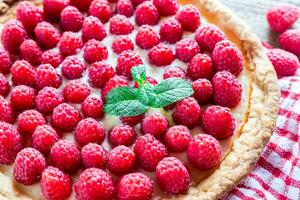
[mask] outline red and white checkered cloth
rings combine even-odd
[[[287,199],[296,200],[300,199],[300,69],[298,69],[296,76],[287,77],[280,79],[281,95],[280,109],[276,126],[277,126],[269,142],[266,146],[260,158],[257,163],[255,169],[242,182],[223,198],[225,200],[255,200],[259,199],[276,200],[283,200]]]

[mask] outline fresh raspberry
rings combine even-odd
[[[195,55],[190,61],[188,65],[187,72],[187,73],[192,80],[196,80],[200,78],[205,78],[209,80],[213,77],[214,72],[213,71],[213,66],[211,57],[206,54],[200,54],[202,53]]]
[[[136,137],[136,133],[134,128],[128,125],[121,124],[112,128],[111,132],[110,130],[109,139],[110,143],[114,146],[124,145],[127,146],[131,146],[133,143]]]
[[[96,62],[91,65],[88,70],[88,74],[90,83],[95,87],[100,88],[104,86],[107,81],[115,75],[115,71],[113,67],[103,62]]]
[[[212,85],[210,81],[206,79],[201,79],[201,78],[193,82],[192,87],[194,91],[193,97],[202,105],[208,103],[212,99],[213,93],[213,89]]]
[[[147,77],[145,83],[147,82],[151,84],[151,85],[155,85],[154,86],[158,84],[157,80],[151,77]],[[139,84],[136,82],[135,81],[134,86],[135,88],[139,88]]]
[[[8,123],[12,123],[10,124],[14,123],[15,119],[15,114],[12,107],[10,102],[6,101],[1,95],[0,98],[0,121],[6,122]]]
[[[46,161],[44,157],[40,152],[33,148],[24,148],[17,154],[15,162],[13,168],[13,174],[15,178],[16,181],[25,185],[31,185],[39,181],[41,177],[41,175],[43,171],[46,167]]]
[[[10,99],[12,107],[16,110],[21,111],[34,108],[35,106],[35,99],[36,93],[35,89],[32,88],[28,86],[23,85],[19,85],[19,86],[14,87],[11,93]]]
[[[164,80],[165,79],[172,78],[181,78],[185,79],[186,78],[186,74],[185,74],[184,70],[178,67],[172,67],[167,69],[166,69],[163,75]]]
[[[129,86],[129,84],[127,80],[124,77],[120,76],[115,76],[112,78],[107,82],[102,90],[102,98],[105,99],[107,95],[113,88],[125,86]]]
[[[222,72],[217,72],[213,78],[212,83],[214,92],[213,99],[216,104],[227,107],[232,108],[238,105],[241,99],[242,92],[242,88],[241,83],[237,80],[235,76],[234,76],[230,73],[226,71],[220,71]]]
[[[143,2],[147,0],[131,0],[132,4],[136,7],[137,6]]]
[[[280,47],[290,52],[296,54],[294,55],[300,56],[300,29],[296,29],[294,30],[288,30],[283,33],[280,35],[278,40]]]
[[[121,35],[121,36],[116,37],[113,42],[112,44],[112,48],[115,53],[119,54],[124,51],[129,50],[133,50],[134,48],[133,42],[131,41],[130,37],[129,37],[125,35]]]
[[[151,1],[144,1],[144,2],[137,6],[135,13],[135,18],[136,24],[140,26],[146,24],[151,25],[157,25],[160,17],[157,9],[153,4]]]
[[[103,168],[105,165],[107,161],[107,151],[101,146],[97,144],[93,143],[90,143],[86,145],[81,149],[81,153],[82,161],[83,163],[86,168],[96,167],[99,168]]]
[[[0,124],[0,164],[9,165],[13,163],[15,159],[17,154],[22,148],[22,138],[17,129],[12,125],[1,121]]]
[[[70,4],[76,7],[77,8],[81,11],[87,11],[89,8],[93,0],[70,0]]]
[[[209,51],[212,52],[215,47],[215,46],[217,43],[226,39],[226,36],[224,32],[216,26],[211,24],[205,24],[207,25],[200,26],[200,28],[196,31],[195,35],[195,39],[198,43],[200,46]]]
[[[82,120],[78,123],[78,124],[75,130],[75,138],[78,144],[82,146],[83,146],[89,143],[96,143],[101,144],[103,141],[105,137],[105,130],[103,125],[101,122],[97,122],[95,119],[91,118],[87,118]]]
[[[183,162],[174,157],[167,157],[160,161],[157,166],[155,174],[156,174],[156,178],[159,185],[162,189],[164,191],[167,193],[172,194],[181,194],[185,192],[189,187],[190,182],[190,178],[189,173],[185,166]]]
[[[296,6],[289,4],[282,4],[273,7],[267,10],[266,15],[267,20],[270,27],[273,31],[277,32],[281,32],[285,31],[291,27],[296,22],[299,17],[299,10]]]
[[[26,134],[31,134],[35,131],[36,127],[42,125],[46,124],[46,120],[43,115],[39,112],[35,110],[27,110],[23,112],[18,116],[17,124],[19,129],[21,133]]]
[[[43,171],[41,179],[41,188],[43,196],[47,199],[50,200],[66,199],[71,195],[72,191],[72,181],[71,177],[63,172],[57,168],[50,166]]]
[[[1,48],[0,49],[0,73],[7,74],[9,73],[12,66],[12,60],[9,54],[5,49]]]
[[[69,0],[43,0],[43,4],[44,12],[47,18],[53,20],[58,21],[60,19],[60,15],[63,9],[68,6]]]
[[[43,113],[46,114],[51,114],[54,108],[58,106],[60,104],[64,102],[64,99],[62,94],[58,89],[51,87],[44,87],[43,89],[39,91],[35,99],[35,103],[38,110]]]
[[[9,93],[10,89],[10,86],[8,81],[6,77],[0,72],[0,96],[6,97],[5,96]]]
[[[177,0],[153,0],[153,3],[156,7],[158,11],[161,16],[166,16],[175,15],[177,12],[179,8],[179,6]]]
[[[52,161],[56,167],[67,173],[72,173],[76,172],[79,167],[81,159],[80,154],[80,152],[74,143],[66,140],[59,140],[59,141],[55,143],[51,149],[50,155]]]
[[[127,17],[131,17],[134,13],[134,7],[131,1],[129,0],[118,0],[116,5],[116,9],[117,13],[123,15]]]
[[[135,163],[135,154],[130,148],[123,145],[120,145],[111,150],[108,154],[107,168],[108,168],[110,172],[118,174],[123,174],[128,173],[132,171]]]
[[[104,23],[108,22],[111,17],[112,17],[113,13],[112,9],[109,4],[107,0],[94,0],[91,4],[90,8],[89,9],[89,15],[91,15],[96,17],[101,20],[102,23]]]
[[[104,60],[106,60],[108,56],[108,51],[106,46],[101,42],[94,39],[90,39],[85,45],[83,51],[84,49],[84,54],[83,56],[86,62],[87,61],[88,63],[92,63]]]
[[[50,64],[55,68],[57,68],[63,60],[63,58],[59,51],[52,49],[47,51],[46,51],[42,54],[41,58],[41,62],[44,64]]]
[[[183,35],[183,31],[180,23],[175,19],[172,18],[163,22],[162,23],[160,27],[160,31],[159,32],[161,40],[164,41],[171,43],[175,43],[181,39]],[[163,1],[165,0],[160,0]]]
[[[21,22],[16,20],[10,20],[10,21],[6,23],[3,27],[1,37],[1,42],[4,48],[9,52],[15,54],[19,52],[19,48],[23,41],[28,37],[25,29]]]
[[[62,83],[62,78],[50,64],[43,64],[39,66],[36,71],[36,78],[35,76],[36,82],[36,88],[40,90],[47,86],[50,87],[58,88]]]
[[[273,46],[267,42],[265,41],[261,41],[262,46],[267,49],[273,49]]]
[[[59,49],[63,56],[67,56],[76,54],[83,46],[83,42],[82,40],[76,33],[72,32],[64,32],[62,36],[58,45],[59,47]]]
[[[31,2],[27,1],[24,1],[19,3],[16,9],[16,17],[23,25],[28,32],[31,33],[35,30],[34,29],[38,23],[43,21],[43,11],[42,9],[37,7]]]
[[[38,43],[43,47],[47,49],[54,48],[58,43],[61,37],[60,32],[51,24],[47,22],[42,22],[38,24],[37,25],[34,31]]]
[[[184,62],[189,62],[193,57],[199,53],[200,53],[200,48],[198,44],[195,40],[190,38],[185,38],[187,39],[183,39],[176,44],[176,57],[180,60]]]
[[[131,126],[134,126],[141,122],[144,117],[144,116],[142,113],[141,115],[126,117],[121,117],[120,119],[123,124],[127,124]]]
[[[41,57],[43,52],[42,50],[34,40],[28,39],[29,40],[26,40],[21,44],[20,49],[21,57],[26,60],[33,65],[39,65],[41,62]]]
[[[74,80],[69,82],[65,85],[65,86],[63,90],[65,100],[72,103],[80,103],[84,101],[89,95],[91,91],[91,88],[85,83],[78,80]]]
[[[109,28],[111,34],[120,35],[125,35],[129,34],[133,31],[134,27],[133,25],[127,17],[123,15],[117,14],[110,19],[110,23]]]
[[[181,152],[187,150],[189,143],[190,142],[192,137],[191,133],[187,127],[182,125],[175,125],[177,126],[170,127],[167,131],[164,137],[164,140],[166,145],[170,151],[175,152]]]
[[[123,176],[118,183],[117,188],[117,196],[119,200],[149,200],[152,198],[154,189],[153,182],[149,177],[142,173],[137,172],[135,173],[130,173]]]
[[[84,70],[85,72],[86,67],[84,63],[79,59],[78,60],[77,56],[69,56],[63,61],[61,65],[62,73],[67,79],[76,79],[82,77]]]
[[[79,10],[75,7],[73,6],[67,6],[62,10],[60,18],[60,27],[65,31],[71,31],[76,32],[80,30],[83,24],[83,16]]]
[[[45,155],[47,155],[49,154],[52,147],[59,139],[59,137],[57,133],[51,126],[47,125],[41,125],[36,128],[32,136],[32,147],[33,147],[38,150]]]
[[[225,40],[224,41],[218,42],[215,47],[212,53],[212,58],[214,65],[214,70],[217,71],[223,71],[223,70],[231,72],[233,75],[238,76],[243,69],[244,61],[243,62],[243,57],[241,53],[238,48],[232,42]]]
[[[176,103],[175,109],[173,113],[173,117],[175,121],[179,124],[186,125],[184,126],[190,127],[194,127],[194,126],[199,124],[202,112],[201,113],[201,109],[198,103],[194,98],[190,97],[188,97]]]
[[[140,137],[139,137],[134,146],[134,152],[136,155],[137,162],[141,168],[147,171],[155,171],[157,165],[162,159],[168,155],[168,153],[166,147],[158,140],[152,135],[151,134],[147,134]]]
[[[219,141],[218,141],[213,137],[209,135],[205,134],[199,134],[195,136],[194,137],[190,143],[187,152],[187,156],[190,163],[195,167],[202,170],[207,170],[212,168],[216,166],[221,162],[222,154],[221,146]]]
[[[165,44],[163,43],[161,43],[151,48],[148,53],[149,62],[157,66],[163,66],[168,65],[172,63],[174,59],[174,55],[172,49]]]
[[[100,98],[94,97],[89,97],[85,99],[81,105],[82,112],[83,112],[85,116],[95,118],[102,118],[104,116],[103,107],[103,102]]]
[[[154,114],[147,116],[143,119],[141,126],[142,126],[142,132],[145,134],[150,134],[154,136],[159,139],[163,137],[167,130],[169,125],[169,123],[166,117],[163,115],[159,113],[154,113]]]
[[[84,20],[82,28],[82,37],[84,41],[87,41],[91,39],[95,39],[100,41],[104,39],[106,36],[106,32],[104,27],[101,21],[96,17],[92,16],[89,16],[84,19]]]
[[[53,113],[51,117],[52,121],[52,124],[56,127],[64,131],[70,131],[74,129],[76,129],[75,128],[81,119],[81,116],[78,110],[75,109],[75,108],[70,105],[66,103],[63,103],[54,108]]]
[[[35,84],[35,78],[36,70],[31,64],[24,60],[17,60],[12,66],[11,72],[12,78],[13,83],[16,85],[20,85],[24,84],[25,85],[34,86]]]
[[[195,32],[198,27],[199,27],[201,23],[200,19],[200,15],[199,11],[194,5],[190,4],[183,6],[179,11],[176,16],[176,19],[181,23],[183,30],[193,32]]]
[[[96,168],[89,168],[82,172],[77,181],[75,185],[75,189],[76,197],[77,200],[97,199],[106,200],[112,200],[115,193],[114,183],[112,178],[108,173],[103,170]]]
[[[159,36],[151,26],[147,25],[142,25],[142,26],[138,28],[135,40],[137,45],[141,48],[144,49],[149,49],[158,44],[159,44],[160,40]]]
[[[131,68],[138,65],[143,64],[143,62],[140,56],[137,52],[131,50],[128,50],[124,51],[118,55],[117,62],[116,71],[118,75],[121,75],[126,77],[131,80],[132,80],[131,72]]]

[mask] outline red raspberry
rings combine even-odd
[[[63,56],[67,56],[76,54],[83,46],[83,42],[79,36],[76,33],[72,32],[64,32],[62,36],[58,45],[59,47],[59,49]]]
[[[70,105],[66,103],[63,103],[54,108],[53,113],[51,117],[52,121],[52,124],[56,127],[64,131],[70,131],[74,129],[76,129],[75,128],[81,119],[81,115],[80,115],[79,111]]]
[[[54,48],[58,43],[61,37],[60,32],[51,24],[47,22],[42,22],[38,24],[37,25],[34,31],[38,43],[43,47],[47,49]]]
[[[214,94],[213,99],[216,104],[227,107],[232,108],[238,105],[241,99],[242,92],[242,88],[241,83],[237,80],[235,76],[234,76],[230,73],[226,71],[220,71],[222,72],[217,72],[213,78],[212,84],[213,86]]]
[[[175,125],[177,126],[170,127],[167,131],[164,138],[165,143],[169,150],[173,152],[181,152],[187,150],[189,143],[190,142],[192,137],[191,133],[187,127],[182,125]]]
[[[141,48],[144,49],[149,49],[158,44],[159,44],[160,38],[159,40],[159,36],[151,26],[147,25],[142,25],[142,26],[138,28],[135,40],[137,45]]]
[[[88,70],[88,74],[90,83],[95,87],[100,88],[104,86],[107,81],[115,75],[115,71],[113,67],[103,62],[96,62],[91,65]]]
[[[75,130],[75,138],[78,144],[82,146],[83,146],[89,143],[96,143],[101,144],[103,141],[105,137],[105,130],[103,125],[101,122],[97,122],[95,119],[91,118],[87,118],[82,120],[78,123],[78,124]]]
[[[226,37],[225,33],[216,26],[211,24],[201,26],[196,32],[195,35],[195,39],[201,47],[205,48],[206,49],[211,52],[212,52],[215,47],[215,46],[217,43],[226,39]]]
[[[206,54],[200,54],[202,53],[195,55],[188,64],[187,73],[192,80],[196,80],[200,78],[205,78],[209,80],[213,77],[214,72],[213,71],[213,66],[211,57]]]
[[[147,0],[131,0],[132,4],[136,7],[137,6],[143,2]]]
[[[105,99],[107,95],[113,88],[125,86],[129,86],[129,84],[127,80],[124,77],[120,76],[115,76],[112,78],[107,82],[102,90],[102,98]]]
[[[19,85],[23,84],[25,85],[34,86],[35,84],[35,78],[36,70],[31,64],[24,60],[17,60],[12,66],[11,72],[12,78],[12,80],[15,85]]]
[[[217,71],[221,71],[225,70],[231,72],[233,75],[238,76],[243,69],[244,62],[243,61],[243,57],[241,53],[238,48],[232,42],[225,40],[224,41],[218,42],[215,47],[212,53],[212,58],[214,65],[214,70]]]
[[[112,17],[113,13],[112,9],[109,4],[107,0],[94,0],[91,4],[90,8],[89,9],[89,15],[91,15],[96,17],[101,20],[102,23],[104,23],[108,22],[111,17]]]
[[[67,6],[62,10],[60,18],[60,27],[65,31],[71,31],[76,32],[80,30],[83,24],[83,17],[82,13],[75,7],[73,6]]]
[[[291,27],[296,22],[299,17],[299,10],[296,6],[289,4],[282,4],[273,7],[267,10],[266,15],[267,20],[270,27],[273,31],[277,32],[281,32],[285,31]]]
[[[173,117],[175,121],[179,124],[181,124],[186,126],[190,128],[195,126],[199,124],[201,117],[201,113],[202,115],[201,109],[198,103],[194,98],[190,97],[188,97],[176,103],[175,109],[173,112]]]
[[[91,16],[85,18],[83,23],[82,30],[82,37],[84,41],[87,41],[91,39],[95,39],[100,41],[104,39],[106,36],[106,32],[104,27],[100,20],[97,17]]]
[[[147,77],[145,82],[147,82],[155,86],[156,85],[158,84],[157,80],[151,77]],[[135,88],[139,88],[139,84],[136,82],[135,81],[134,86]]]
[[[10,89],[10,86],[8,81],[6,77],[1,73],[0,74],[0,96],[6,97],[5,96],[9,93]]]
[[[12,125],[1,121],[0,124],[0,164],[9,165],[13,163],[15,159],[17,154],[22,148],[22,138],[17,129]]]
[[[122,35],[117,37],[116,37],[113,42],[112,44],[112,48],[115,53],[119,54],[124,51],[129,50],[133,50],[134,48],[134,46],[131,40],[128,36],[124,35]]]
[[[134,13],[134,7],[131,1],[129,0],[118,0],[116,5],[116,9],[117,13],[123,15],[127,17],[131,17]]]
[[[166,117],[163,115],[159,113],[154,113],[154,114],[147,116],[143,119],[141,126],[142,126],[142,130],[144,134],[150,134],[154,136],[159,139],[163,137],[167,130],[169,125],[169,123]]]
[[[194,93],[193,95],[196,100],[201,104],[205,104],[209,102],[210,102],[211,99],[213,95],[213,89],[212,85],[210,81],[206,79],[199,79],[195,81],[194,81],[192,85],[193,91],[194,89]]]
[[[68,82],[65,86],[63,90],[65,100],[72,103],[80,103],[84,101],[89,95],[91,91],[91,88],[86,84],[85,83],[78,80],[75,80]]]
[[[20,85],[15,87],[14,87],[11,93],[10,99],[12,107],[16,110],[21,111],[34,108],[35,106],[35,101],[36,91],[32,88],[24,85]]]
[[[139,200],[149,200],[152,198],[154,189],[153,182],[149,177],[142,173],[137,172],[135,173],[130,173],[123,176],[118,183],[117,190],[117,196],[119,200],[134,200],[132,199]]]
[[[114,183],[112,178],[108,173],[103,170],[95,168],[89,168],[82,172],[77,181],[74,187],[75,187],[76,199],[79,200],[94,199],[109,200],[113,199],[113,197],[115,193]]]
[[[153,0],[153,3],[156,7],[158,11],[161,16],[166,16],[175,15],[177,12],[179,8],[178,2],[175,0]]]
[[[51,19],[52,20],[58,20],[60,19],[60,15],[63,9],[68,6],[69,0],[43,0],[43,4],[44,12],[47,18]]]
[[[41,177],[41,175],[43,171],[46,167],[46,162],[44,157],[40,152],[35,149],[31,148],[24,148],[17,154],[15,162],[13,168],[13,174],[15,178],[16,181],[23,184],[24,185],[31,185],[39,181]]]
[[[42,9],[37,7],[32,3],[27,1],[24,1],[19,3],[16,9],[16,17],[23,25],[28,32],[31,33],[35,30],[34,29],[38,23],[43,21],[43,11]]]
[[[172,194],[181,194],[185,192],[186,192],[189,187],[190,181],[190,175],[183,162],[174,157],[167,157],[160,161],[157,166],[155,174],[156,174],[156,178],[159,185],[162,189],[164,191],[167,193]]]
[[[67,79],[76,79],[82,77],[84,70],[85,72],[86,67],[83,62],[79,60],[76,56],[69,56],[63,61],[61,65],[62,73]]]
[[[84,58],[88,63],[92,63],[104,60],[106,60],[108,56],[108,51],[105,45],[101,43],[101,42],[94,39],[90,39],[85,45],[83,51],[84,49]]]
[[[140,115],[128,117],[121,117],[120,119],[123,124],[127,124],[131,126],[134,126],[141,122],[144,117],[144,115],[142,114]]]
[[[59,51],[57,51],[53,49],[46,51],[42,54],[41,58],[41,62],[44,64],[50,64],[55,68],[57,68],[63,60],[63,58]]]
[[[82,161],[85,167],[88,168],[95,167],[100,168],[104,167],[107,161],[107,151],[101,146],[97,144],[93,143],[90,143],[86,145],[81,149],[81,153]]]
[[[36,95],[35,102],[36,106],[39,111],[45,114],[51,114],[54,108],[58,106],[60,104],[64,102],[64,99],[62,94],[58,89],[51,87],[44,87],[43,89],[39,91],[37,97]]]
[[[32,136],[32,147],[33,147],[38,150],[45,155],[47,155],[49,154],[52,147],[59,139],[59,137],[57,133],[51,126],[47,125],[41,125],[36,128]]]
[[[121,75],[126,77],[131,80],[132,80],[131,72],[131,68],[138,65],[143,64],[143,62],[139,54],[134,51],[130,50],[125,50],[127,51],[124,51],[118,55],[117,62],[116,71],[118,75]]]
[[[160,27],[160,32],[159,32],[161,40],[164,41],[171,43],[175,43],[181,39],[183,35],[183,31],[180,23],[175,19],[171,19],[173,18],[170,19],[163,22],[162,23]],[[162,1],[164,0],[160,0]]]
[[[70,4],[76,7],[81,11],[87,11],[89,8],[93,0],[70,0]]]
[[[111,132],[110,130],[109,139],[110,143],[114,146],[124,145],[127,146],[131,146],[133,143],[136,137],[136,133],[134,128],[128,125],[125,125],[121,124],[112,128]]]
[[[120,145],[111,150],[108,154],[107,168],[108,168],[110,172],[118,174],[124,174],[128,173],[132,171],[135,163],[135,155],[133,151],[129,148],[123,145]]]
[[[146,24],[151,25],[157,25],[160,17],[157,9],[153,4],[153,3],[149,1],[145,1],[136,7],[135,18],[136,24],[140,26]]]
[[[72,181],[71,177],[63,172],[57,168],[50,166],[43,171],[41,179],[41,188],[43,196],[47,199],[50,200],[66,199],[71,195],[72,191]]]
[[[188,4],[188,5],[183,6],[179,11],[176,16],[176,19],[181,23],[183,30],[193,32],[195,32],[198,27],[199,27],[201,23],[200,18],[200,13],[198,9],[193,5],[192,4]]]
[[[178,59],[184,62],[189,62],[193,57],[199,53],[200,53],[200,48],[195,40],[190,38],[185,38],[187,39],[183,39],[176,44],[176,55]]]
[[[297,56],[291,53],[281,49],[269,49],[267,53],[268,57],[272,63],[276,72],[278,77],[280,78],[286,76],[291,76],[295,74],[297,69],[300,68],[300,65],[299,60]]]
[[[79,167],[81,159],[80,154],[80,152],[74,143],[71,142],[66,140],[59,140],[59,141],[55,143],[51,149],[50,155],[54,165],[63,171],[67,173],[72,173],[76,172]]]
[[[10,102],[6,101],[1,95],[0,97],[0,121],[6,122],[8,123],[12,123],[10,124],[14,123],[15,119],[14,112]]]
[[[221,162],[222,156],[222,152],[220,142],[218,141],[213,137],[209,135],[205,134],[199,134],[195,136],[194,137],[190,143],[187,152],[187,156],[190,163],[195,167],[202,170],[207,170],[212,168],[216,166]]]
[[[184,70],[178,67],[172,67],[167,69],[166,69],[163,75],[164,80],[165,79],[172,78],[181,78],[185,79],[186,78],[186,74],[185,74]]]
[[[43,64],[39,66],[36,71],[36,78],[35,76],[36,82],[36,88],[38,89],[42,89],[47,86],[57,88],[62,84],[62,78],[50,64]]]
[[[18,116],[17,124],[19,129],[21,133],[26,134],[32,134],[38,126],[46,124],[46,120],[43,115],[39,112],[35,110],[27,110],[23,112]]]
[[[155,171],[157,165],[162,159],[168,155],[168,153],[166,147],[158,140],[152,135],[151,134],[147,134],[140,137],[139,137],[134,146],[134,152],[136,155],[137,162],[141,168],[147,171]]]
[[[95,118],[102,118],[104,116],[103,107],[103,102],[100,98],[94,97],[89,97],[85,99],[81,105],[82,112],[83,112],[85,116]]]
[[[163,43],[161,43],[151,48],[148,53],[149,62],[157,66],[163,66],[168,65],[172,63],[174,59],[174,55],[172,49],[165,44]]]
[[[15,54],[19,52],[19,48],[23,41],[28,38],[26,31],[23,26],[22,23],[16,20],[10,20],[10,21],[6,23],[3,27],[1,37],[1,41],[4,48],[9,52]]]
[[[9,54],[5,49],[1,48],[0,49],[0,72],[4,74],[8,74],[10,71],[12,64],[12,60]]]
[[[300,56],[300,29],[296,29],[294,30],[288,30],[281,34],[279,37],[278,41],[280,46],[284,49],[295,54],[295,55]]]
[[[133,31],[134,27],[133,25],[127,17],[123,15],[117,14],[110,19],[110,23],[109,27],[110,31],[111,34],[120,35],[125,35],[129,34]]]
[[[41,62],[41,57],[43,52],[42,50],[34,40],[28,39],[29,40],[25,40],[21,45],[20,48],[21,53],[21,57],[26,60],[33,65],[39,65]]]

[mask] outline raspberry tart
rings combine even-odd
[[[251,171],[273,131],[276,121],[280,94],[276,74],[264,51],[260,41],[241,20],[227,8],[215,0],[197,0],[193,1],[159,0],[148,1],[134,0],[36,0],[16,3],[1,17],[0,80],[0,199],[35,199],[61,200],[66,199],[91,200],[210,199],[219,199]]]

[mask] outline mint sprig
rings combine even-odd
[[[108,114],[118,116],[134,116],[142,114],[146,112],[150,107],[157,108],[167,106],[173,103],[190,96],[193,94],[193,90],[191,84],[188,80],[180,78],[173,78],[165,79],[155,86],[146,81],[146,71],[144,65],[140,65],[132,68],[131,73],[133,80],[138,83],[139,87],[137,88],[132,87],[128,86],[122,87],[118,87],[111,90],[108,94],[106,98],[106,103],[104,107],[104,111]]]

